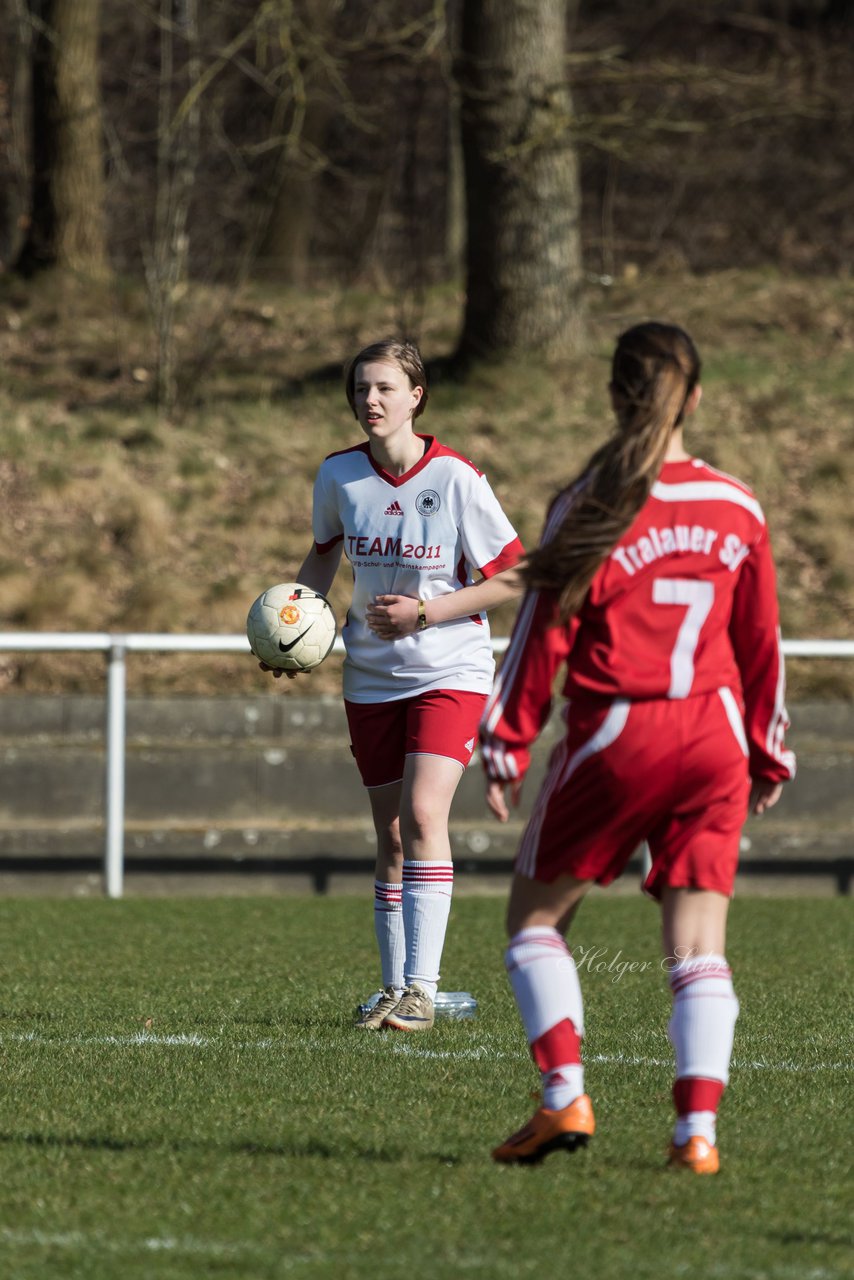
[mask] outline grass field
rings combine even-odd
[[[335,899],[86,902],[5,900],[0,906],[5,972],[0,1020],[3,1089],[0,1125],[0,1274],[10,1280],[184,1278],[515,1276],[830,1278],[849,1274],[846,1247],[849,1140],[844,1135],[847,1039],[845,962],[851,911],[846,900],[736,900],[728,948],[741,1002],[733,1075],[718,1127],[724,1167],[716,1180],[673,1174],[662,1167],[670,1121],[667,981],[658,964],[655,910],[646,901],[600,896],[586,905],[572,938],[587,1005],[587,1081],[600,1129],[587,1152],[553,1156],[537,1170],[497,1168],[488,1149],[528,1116],[535,1079],[502,967],[501,901],[460,898],[454,907],[441,987],[471,990],[480,1003],[473,1022],[440,1022],[429,1037],[365,1036],[352,1031],[353,1006],[376,985],[369,900]]]

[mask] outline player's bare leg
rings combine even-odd
[[[727,919],[730,900],[727,896],[711,891],[665,887],[662,899],[662,938],[665,957],[683,958],[690,953],[697,955],[725,952]]]
[[[716,1142],[716,1112],[728,1078],[735,1023],[739,1009],[725,955],[727,916],[730,898],[712,891],[667,887],[662,898],[662,933],[665,958],[669,961],[674,1006],[668,1031],[676,1056],[676,1078],[673,1092],[677,1118],[669,1153],[670,1164],[701,1174],[715,1174],[720,1166]]]
[[[400,884],[402,879],[403,855],[399,816],[401,800],[402,784],[398,782],[384,786],[367,788],[376,835],[377,851],[375,874],[377,879]]]
[[[508,903],[506,924],[508,937],[512,938],[520,929],[537,926],[550,927],[565,935],[578,908],[593,883],[565,875],[549,883],[534,880],[516,873],[513,879]]]
[[[406,953],[405,973],[406,991],[399,1005],[385,1021],[385,1025],[397,1030],[428,1030],[433,1024],[433,1005],[439,979],[441,958],[449,915],[453,883],[453,866],[448,827],[451,804],[463,772],[460,762],[447,757],[427,754],[413,754],[406,757],[400,809],[400,832],[403,849],[403,910]]]

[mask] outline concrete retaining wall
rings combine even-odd
[[[346,868],[356,871],[361,888],[370,871],[374,841],[366,801],[350,752],[342,706],[338,698],[299,698],[286,691],[255,698],[130,698],[127,712],[126,849],[129,878],[203,872],[235,887],[264,886],[337,888],[352,880]],[[101,698],[4,696],[0,702],[0,892],[14,889],[16,880],[39,866],[97,887],[104,836],[105,706]],[[769,816],[748,822],[743,841],[742,865],[744,885],[832,892],[846,888],[851,873],[854,826],[854,705],[815,703],[793,708],[790,741],[799,758],[798,777]],[[454,807],[452,838],[459,873],[475,876],[478,887],[505,882],[526,809],[506,828],[494,822],[484,807],[481,769],[475,765],[464,776]],[[537,745],[524,797],[529,805],[561,727],[555,716]]]

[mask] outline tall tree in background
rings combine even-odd
[[[566,70],[568,0],[463,0],[460,47],[456,70],[461,102],[461,121],[467,209],[466,309],[457,355],[459,360],[530,352],[552,357],[569,351],[579,342],[582,326],[579,174],[571,136],[572,105]]]
[[[30,49],[31,83],[32,195],[27,236],[15,265],[25,275],[50,265],[95,278],[107,275],[102,128],[98,56],[100,0],[33,0],[21,9]]]
[[[326,165],[326,136],[342,91],[333,49],[335,17],[342,7],[339,0],[314,0],[305,14],[290,4],[285,5],[277,23],[280,40],[280,52],[287,74],[279,77],[273,132],[280,138],[281,154],[276,173],[266,231],[259,254],[266,275],[284,284],[305,285],[311,273],[309,253],[318,193],[317,176]]]
[[[159,31],[160,70],[158,101],[156,188],[152,241],[145,248],[145,275],[157,342],[157,400],[160,410],[168,415],[176,409],[178,395],[178,352],[175,339],[177,305],[187,290],[190,243],[190,211],[200,156],[200,114],[201,78],[198,0],[160,0]],[[176,110],[174,98],[181,96]]]

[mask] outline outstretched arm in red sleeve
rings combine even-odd
[[[557,599],[552,593],[528,592],[520,608],[508,647],[481,722],[480,735],[482,758],[487,777],[487,804],[500,821],[507,821],[509,813],[505,792],[509,787],[511,804],[518,804],[522,782],[530,763],[530,747],[548,719],[552,704],[552,691],[557,670],[568,657],[577,627],[575,618],[566,626],[557,621]]]
[[[775,572],[767,532],[765,528],[742,565],[734,597],[730,628],[730,637],[741,676],[745,706],[745,725],[749,754],[749,768],[754,787],[751,808],[760,813],[777,799],[777,786],[795,776],[795,756],[785,747],[784,739],[789,723],[785,705],[785,672],[781,646]]]

